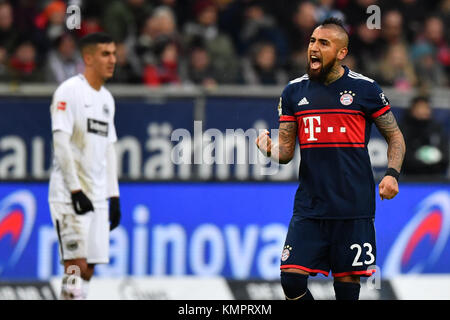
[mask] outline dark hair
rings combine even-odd
[[[103,32],[98,32],[94,33],[91,33],[81,38],[79,45],[81,51],[85,48],[91,45],[110,43],[114,42],[113,38],[107,34]]]
[[[54,48],[58,48],[60,45],[66,38],[70,38],[75,41],[75,37],[70,33],[64,33],[60,35],[53,40],[52,44]]]
[[[411,107],[414,107],[417,103],[422,102],[429,103],[430,101],[429,97],[425,95],[417,95],[419,96],[415,96],[411,101],[411,104],[410,102]]]
[[[346,31],[343,21],[341,19],[334,17],[330,17],[326,19],[320,24],[321,26],[330,25],[330,24],[338,26],[342,28]]]

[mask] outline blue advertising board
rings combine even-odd
[[[278,127],[277,118],[277,98],[228,98],[210,97],[205,100],[203,121],[199,124],[200,130],[196,130],[195,118],[200,116],[196,113],[194,98],[152,100],[136,99],[117,99],[115,121],[118,137],[117,143],[119,174],[121,178],[134,180],[294,180],[298,177],[299,152],[295,152],[295,158],[276,175],[261,175],[258,165],[247,160],[251,158],[251,146],[256,150],[254,144],[255,136],[248,135],[249,131],[255,134],[258,130],[267,129],[275,131]],[[0,100],[0,180],[34,179],[43,180],[48,179],[51,162],[51,148],[50,98],[9,98]],[[385,171],[387,164],[387,145],[373,125],[372,136],[368,147],[373,169],[377,178]],[[223,158],[247,158],[243,163],[218,161],[218,149],[210,149],[209,141],[221,146]],[[181,162],[168,161],[176,151],[182,149],[187,158]],[[450,119],[449,110],[436,108],[435,112],[440,120]],[[203,163],[195,162],[199,140],[204,142],[200,147]],[[394,113],[400,120],[404,109],[393,106]],[[183,139],[178,137],[175,132],[184,133]],[[244,133],[239,136],[239,130]],[[276,132],[271,136],[276,138]]]
[[[292,211],[294,194],[298,185],[294,183],[121,183],[121,191],[123,219],[121,225],[111,233],[109,265],[99,265],[96,269],[97,276],[155,275],[173,275],[222,276],[232,279],[277,279],[279,275],[280,256]],[[402,183],[400,187],[400,192],[394,200],[377,200],[376,226],[377,234],[377,265],[380,269],[382,277],[387,278],[406,273],[450,273],[450,184],[412,184]],[[47,200],[48,186],[44,183],[1,183],[0,188],[0,280],[15,279],[47,279],[62,272],[59,262],[57,236],[51,222]]]

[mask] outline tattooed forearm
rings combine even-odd
[[[272,149],[272,158],[282,164],[286,164],[293,158],[295,149],[296,142],[297,124],[296,122],[282,122],[279,127],[279,131],[278,144],[274,145]]]
[[[400,172],[404,157],[406,149],[405,142],[402,134],[398,126],[395,118],[391,111],[383,115],[376,118],[375,123],[379,131],[385,138],[388,144],[388,149],[387,153],[388,161],[388,166],[395,169]]]
[[[400,132],[400,136],[396,137],[393,137],[388,145],[388,150],[387,154],[388,158],[388,167],[393,168],[400,172],[402,165],[404,157],[405,151],[405,145],[403,137]]]

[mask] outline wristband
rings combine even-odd
[[[392,168],[388,168],[386,171],[386,172],[384,176],[390,176],[394,177],[397,181],[398,182],[400,174],[396,169]]]

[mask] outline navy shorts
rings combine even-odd
[[[281,269],[294,268],[306,271],[313,275],[320,273],[327,277],[331,269],[333,277],[340,277],[349,275],[370,276],[375,272],[376,256],[375,230],[373,218],[361,219],[335,220],[311,219],[293,215],[291,220],[281,258]]]

